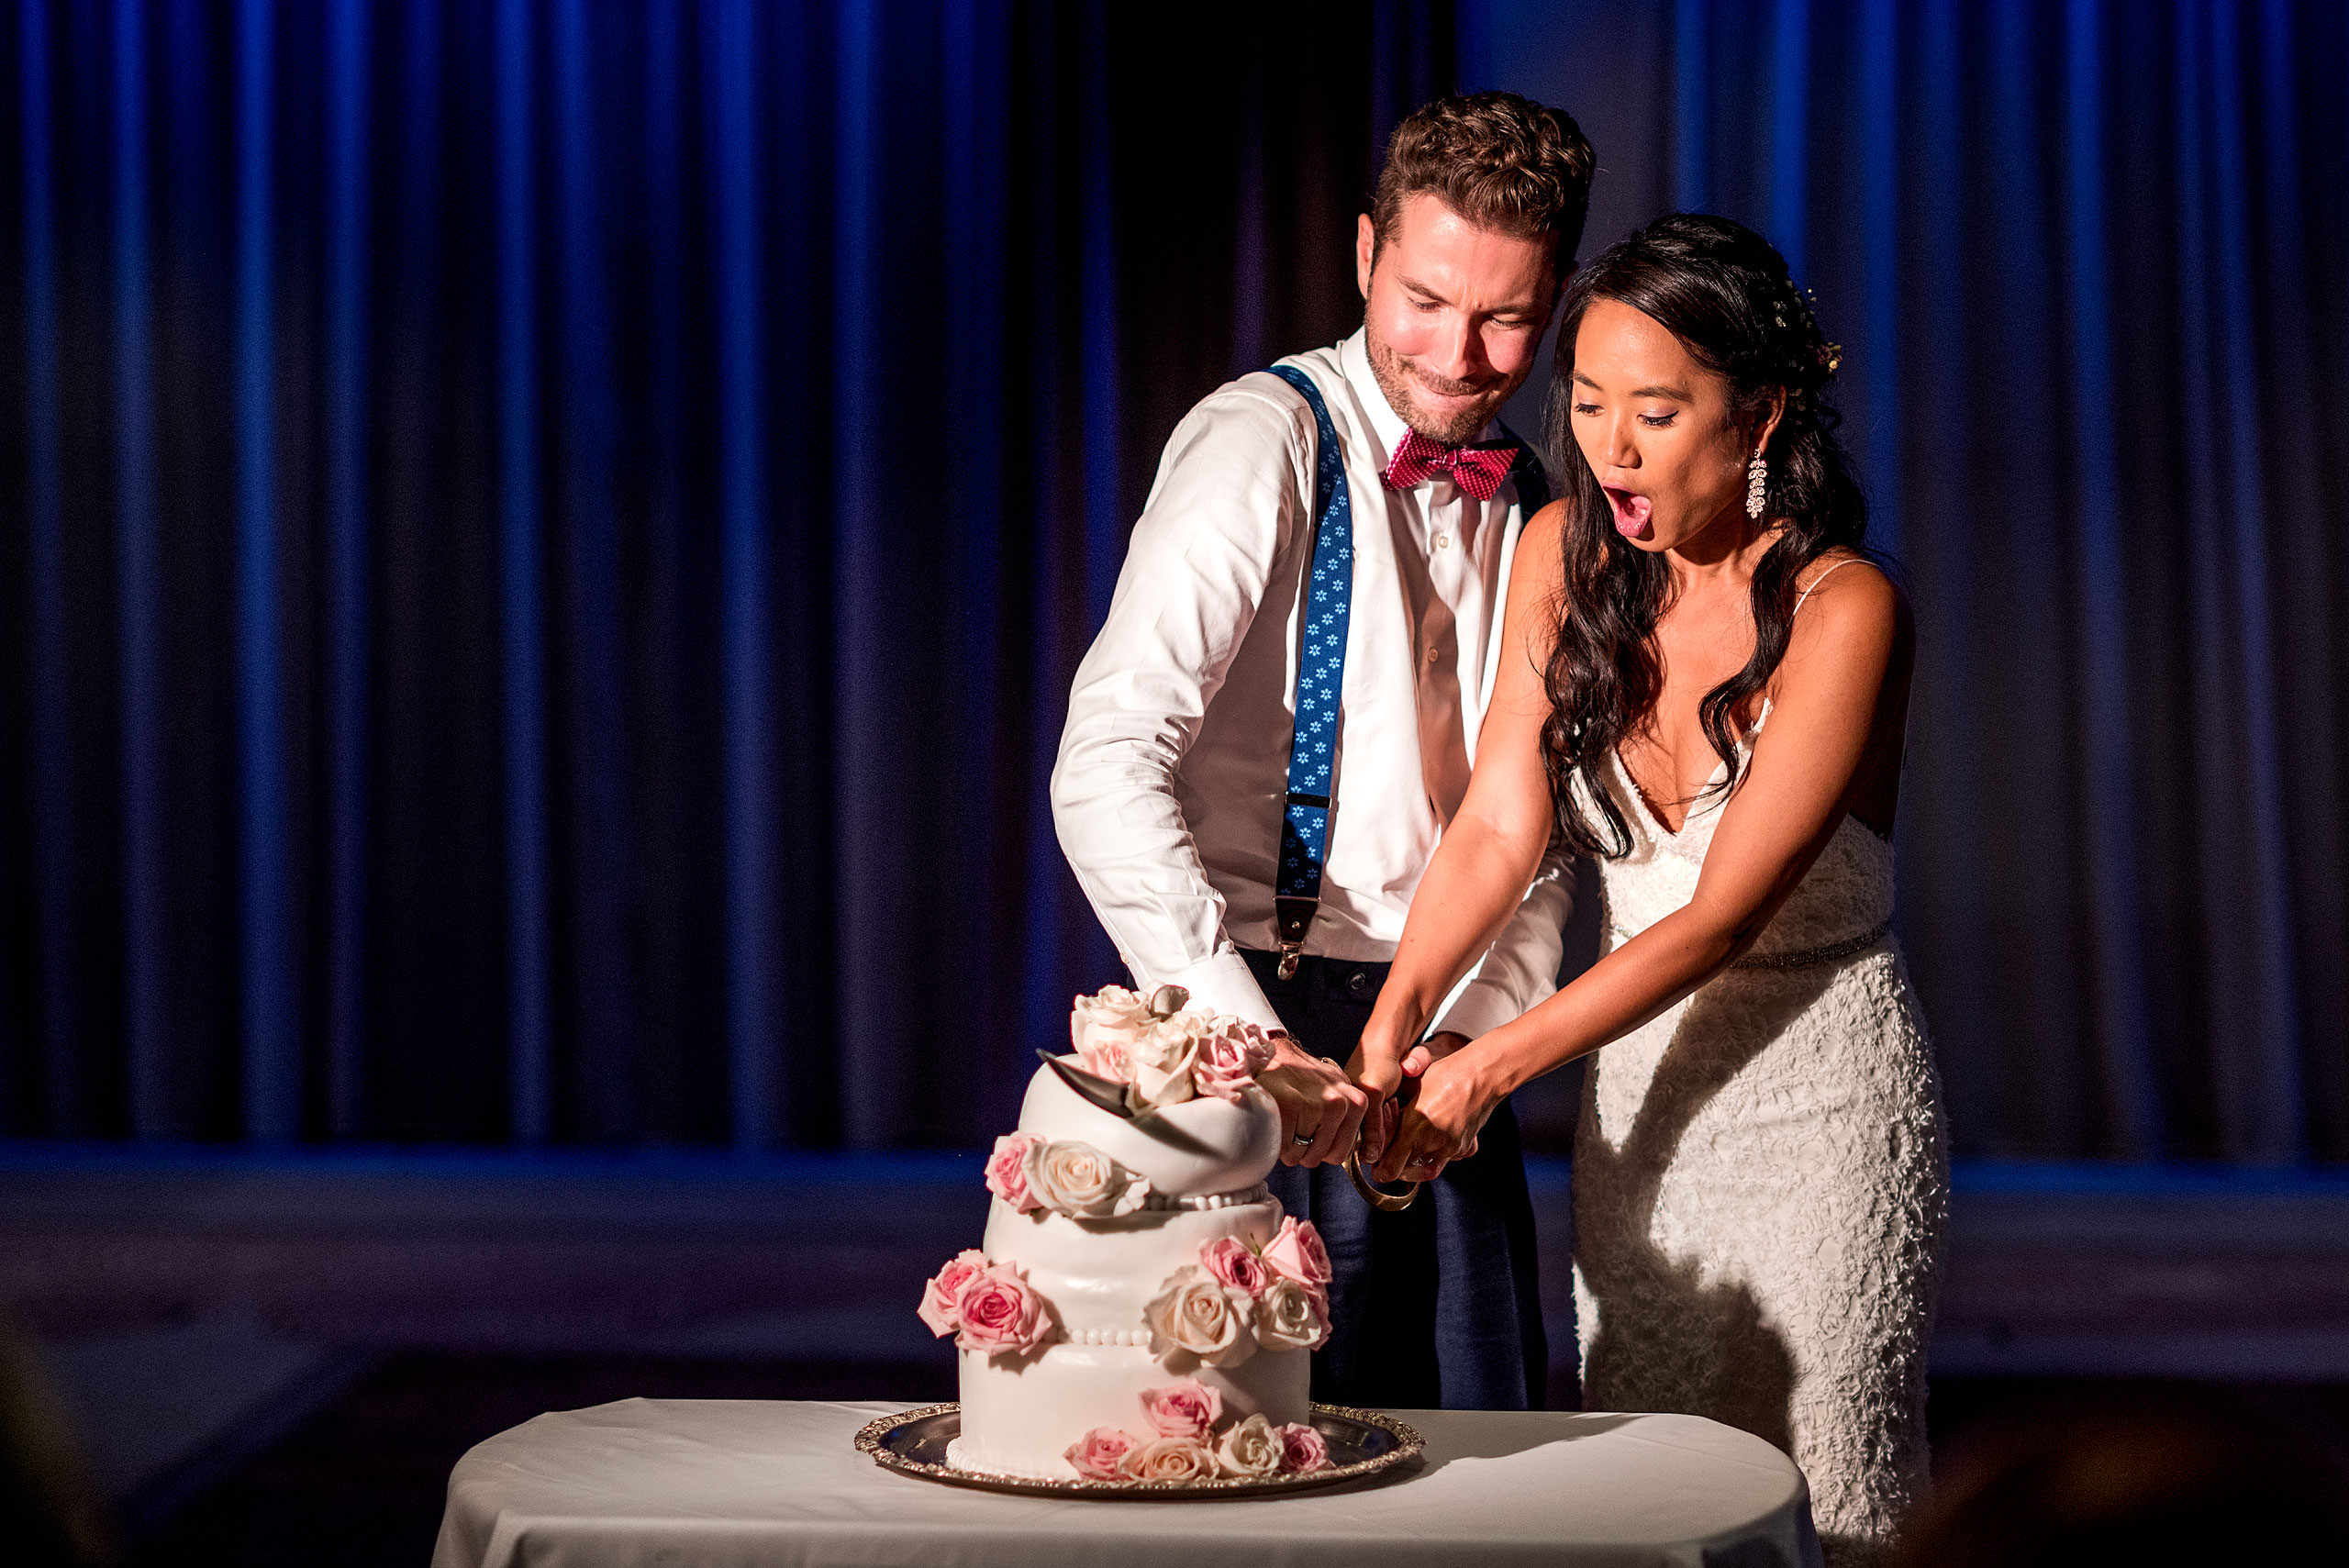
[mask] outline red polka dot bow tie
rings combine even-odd
[[[1441,471],[1450,473],[1460,487],[1480,501],[1493,500],[1513,467],[1519,451],[1513,443],[1493,446],[1448,445],[1431,439],[1410,428],[1397,446],[1381,477],[1388,489],[1411,489]]]

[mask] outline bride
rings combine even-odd
[[[1611,248],[1575,277],[1564,301],[1548,429],[1566,495],[1526,527],[1507,610],[1507,648],[1467,794],[1416,895],[1390,976],[1352,1067],[1377,1106],[1409,1076],[1417,1093],[1398,1117],[1364,1118],[1381,1176],[1423,1179],[1475,1150],[1478,1129],[1513,1089],[1570,1060],[1595,1051],[1575,1148],[1576,1288],[1587,1408],[1696,1412],[1757,1432],[1787,1449],[1807,1475],[1829,1563],[1875,1562],[1925,1488],[1924,1362],[1942,1255],[1947,1172],[1937,1080],[1903,961],[1890,936],[1891,847],[1914,639],[1901,595],[1864,550],[1865,506],[1820,395],[1837,362],[1776,250],[1733,221],[1687,213],[1664,217]],[[1586,974],[1520,1018],[1440,1059],[1414,1041],[1515,906],[1553,837],[1599,862],[1605,897],[1601,957]]]

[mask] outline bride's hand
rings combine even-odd
[[[1476,1151],[1478,1134],[1501,1098],[1482,1082],[1476,1055],[1454,1050],[1432,1060],[1419,1075],[1419,1090],[1410,1104],[1403,1107],[1392,1139],[1376,1162],[1375,1178],[1385,1182],[1433,1180],[1451,1161],[1467,1158]]]
[[[1440,1033],[1403,1052],[1398,1042],[1373,1044],[1375,1035],[1369,1030],[1349,1064],[1349,1073],[1369,1096],[1364,1119],[1360,1152],[1364,1167],[1376,1163],[1396,1127],[1396,1116],[1392,1097],[1406,1081],[1419,1079],[1433,1062],[1442,1060],[1469,1043],[1468,1037],[1452,1032]]]
[[[1402,1060],[1401,1070],[1405,1077],[1420,1078],[1433,1063],[1450,1056],[1470,1043],[1468,1037],[1453,1032],[1443,1032],[1433,1035],[1412,1049]]]
[[[1391,1098],[1408,1075],[1402,1042],[1389,1038],[1375,1018],[1365,1030],[1347,1065],[1347,1074],[1366,1095],[1358,1151],[1364,1165],[1375,1160],[1392,1129]]]

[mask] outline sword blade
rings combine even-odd
[[[1124,1085],[1070,1065],[1042,1048],[1038,1048],[1037,1054],[1074,1092],[1092,1105],[1125,1119],[1135,1120],[1135,1114],[1127,1105]]]

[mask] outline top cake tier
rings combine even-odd
[[[1019,1130],[1049,1141],[1071,1140],[1085,1143],[1145,1178],[1153,1192],[1177,1197],[1243,1191],[1263,1182],[1278,1159],[1279,1118],[1269,1095],[1252,1083],[1232,1100],[1206,1095],[1158,1107],[1130,1120],[1090,1104],[1064,1084],[1050,1067],[1040,1067],[1031,1079],[1020,1111]],[[1063,1057],[1074,1068],[1085,1065],[1077,1057]]]

